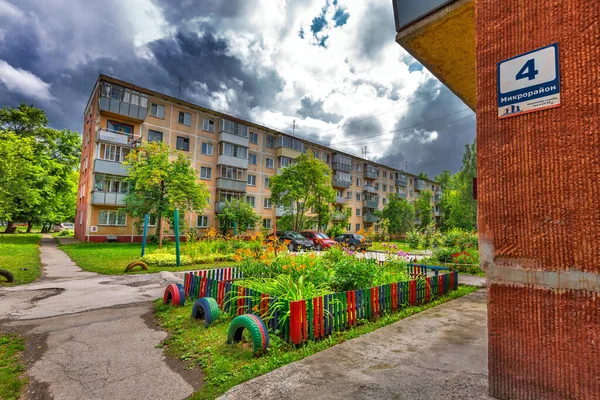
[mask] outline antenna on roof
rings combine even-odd
[[[292,135],[295,136],[295,118],[293,121],[293,126]]]
[[[178,87],[178,98],[181,99],[182,85],[182,77],[178,77],[179,82],[178,84],[171,82],[169,83],[172,85],[176,87]]]

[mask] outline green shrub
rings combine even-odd
[[[407,233],[407,240],[409,247],[415,249],[419,247],[419,245],[422,241],[422,237],[423,235],[419,232],[417,230],[413,229]]]
[[[176,255],[165,252],[154,252],[154,253],[146,255],[142,257],[142,261],[149,265],[157,266],[172,267],[176,266]],[[189,256],[181,255],[180,258],[180,265],[192,265],[192,260]]]
[[[333,289],[336,291],[345,291],[372,287],[379,272],[379,266],[377,261],[372,259],[357,259],[354,257],[346,257],[346,258],[336,263],[333,267],[334,271],[331,284]]]
[[[455,253],[457,249],[447,248],[449,249],[443,248],[438,248],[434,250],[433,255],[433,259],[442,263],[448,263],[452,262],[452,254],[454,254]]]
[[[470,248],[478,248],[478,236],[476,232],[469,232],[459,228],[454,228],[444,234],[444,245],[447,247],[456,247],[462,250]]]

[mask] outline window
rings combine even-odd
[[[237,167],[228,166],[224,165],[221,165],[219,169],[220,173],[219,177],[224,178],[242,181],[248,180],[245,173],[245,170]]]
[[[255,196],[247,196],[246,199],[247,203],[253,208],[255,208]]]
[[[383,198],[382,203],[383,201],[383,205],[386,205],[387,199],[388,198]]]
[[[258,133],[256,133],[250,132],[249,142],[254,144],[258,144]]]
[[[375,225],[375,232],[379,232],[379,225]]]
[[[383,184],[383,191],[386,192],[387,192],[387,184]]]
[[[343,191],[341,190],[337,190],[336,192],[336,196],[341,197],[343,197]]]
[[[361,180],[359,177],[356,182],[357,187],[358,186],[361,186]]]
[[[106,144],[102,143],[98,148],[98,158],[100,159],[117,162],[122,162],[126,158],[130,151],[130,149],[119,146]]]
[[[202,145],[202,154],[212,156],[213,154],[213,144],[205,142],[203,142]]]
[[[98,192],[121,193],[129,193],[129,183],[125,181],[126,177],[100,174],[96,174],[95,176],[94,191]]]
[[[163,141],[163,133],[158,131],[150,130],[148,132],[148,142],[155,142],[159,143]]]
[[[346,199],[351,200],[352,198],[352,193],[351,191],[347,191],[346,195]]]
[[[356,232],[360,231],[360,224],[356,224]]]
[[[279,157],[279,165],[280,167],[284,167],[288,165],[290,165],[294,163],[294,161],[292,158],[281,156],[283,157]]]
[[[189,151],[189,138],[181,137],[182,136],[177,136],[176,145],[176,149],[185,151]]]
[[[248,136],[248,126],[244,125],[225,119],[221,119],[221,131],[245,138],[249,137]]]
[[[347,226],[347,230],[346,228],[347,231],[351,231],[351,224],[350,222]]]
[[[165,113],[165,106],[153,103],[151,105],[150,111],[150,115],[159,118],[164,119]]]
[[[248,159],[248,148],[246,147],[240,146],[225,142],[221,142],[219,145],[220,155],[225,155],[243,159]]]
[[[134,127],[131,125],[125,124],[120,122],[108,120],[107,123],[107,129],[110,131],[117,132],[131,136],[133,135],[134,131]]]
[[[387,178],[387,171],[383,171],[383,178]]]
[[[275,146],[275,139],[274,137],[269,135],[266,139],[266,147],[269,148],[274,148]]]
[[[99,212],[98,225],[119,226],[126,226],[126,214],[115,210],[105,210]]]
[[[360,201],[361,199],[361,195],[360,193],[356,193],[356,201]]]
[[[319,152],[317,151],[313,151],[313,156],[318,159],[319,157]]]
[[[267,209],[271,209],[272,208],[271,199],[269,198],[264,198],[263,201],[263,208]]]
[[[361,210],[362,209],[358,208],[356,210],[356,216],[360,216],[361,214]]]
[[[248,156],[249,164],[253,165],[257,165],[257,155],[254,153],[249,153]]]
[[[247,178],[247,184],[250,186],[256,186],[256,175],[251,175],[249,174]]]
[[[203,118],[203,121],[202,128],[204,131],[213,132],[215,131],[215,124],[214,120],[210,119]]]
[[[377,182],[375,185],[375,190],[379,191],[377,190],[379,190],[379,185]]]
[[[212,179],[212,168],[208,167],[201,167],[200,176],[201,179],[205,179],[209,180]]]
[[[330,161],[330,156],[329,154],[325,154],[324,157],[324,159],[325,163],[329,163]]]
[[[304,152],[304,144],[301,140],[294,138],[286,136],[279,136],[278,139],[277,147],[282,147],[289,148],[296,151],[300,152]]]
[[[266,229],[271,229],[272,225],[272,220],[270,219],[263,219],[263,228]]]
[[[274,160],[275,159],[266,157],[265,160],[265,167],[268,168],[274,168]]]
[[[270,186],[270,179],[269,177],[265,177],[264,180],[264,186],[265,188],[269,188]]]
[[[191,126],[191,113],[179,111],[178,120],[179,123],[187,126]]]
[[[208,226],[209,219],[207,215],[199,215],[197,218],[197,227],[200,228],[208,228],[209,224]]]

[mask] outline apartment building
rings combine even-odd
[[[284,215],[284,210],[271,203],[269,186],[270,178],[304,152],[310,152],[330,166],[332,170],[332,185],[337,191],[334,207],[333,221],[343,219],[340,212],[344,204],[352,211],[347,230],[353,232],[373,226],[378,230],[377,219],[373,212],[386,204],[388,193],[395,192],[412,202],[421,191],[428,189],[434,193],[431,205],[433,213],[439,218],[440,188],[438,182],[420,179],[416,176],[250,122],[202,107],[101,74],[95,85],[85,110],[75,234],[78,239],[86,241],[140,241],[141,236],[130,216],[119,212],[130,189],[125,180],[127,169],[122,163],[130,150],[143,143],[158,141],[166,143],[173,149],[187,156],[198,173],[198,179],[206,184],[210,192],[210,200],[207,209],[185,215],[186,225],[203,230],[218,226],[218,214],[223,211],[226,199],[245,198],[262,217],[262,228],[272,230],[277,219]]]

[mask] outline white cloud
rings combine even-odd
[[[0,60],[0,80],[10,91],[17,92],[23,95],[44,101],[48,101],[54,99],[53,95],[50,92],[51,84],[45,82],[31,72],[18,68],[13,67],[3,60]]]
[[[25,15],[23,11],[11,3],[5,0],[0,0],[0,17],[5,17],[13,19],[21,19],[25,17]]]

